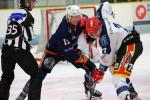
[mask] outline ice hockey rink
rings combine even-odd
[[[72,65],[68,64],[57,64],[50,75],[49,73],[46,78],[43,82],[42,90],[41,95],[41,100],[88,100],[84,93],[83,83],[84,77],[83,79],[84,72],[83,70],[74,68]],[[143,41],[144,49],[143,53],[137,61],[134,66],[133,73],[131,77],[133,84],[142,99],[143,100],[150,100],[150,53],[149,55],[150,49],[150,33],[146,33],[141,35],[141,40]],[[10,96],[9,100],[15,100],[15,99],[18,95],[26,82],[29,78],[29,76],[23,72],[21,68],[17,65],[15,69],[15,79],[12,84],[10,92]],[[108,70],[105,75],[104,79],[103,80],[100,84],[97,85],[96,89],[101,91],[103,93],[102,100],[117,100],[117,97],[113,86],[110,72]],[[0,69],[0,75],[2,74]]]

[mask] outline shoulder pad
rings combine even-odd
[[[17,21],[19,23],[23,22],[26,18],[27,15],[25,10],[24,9],[20,9],[20,10],[15,11],[12,13],[11,14],[9,18],[9,20]]]

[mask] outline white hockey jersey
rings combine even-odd
[[[127,30],[120,25],[116,23],[111,21],[112,20],[105,19],[103,20],[102,21],[102,28],[101,35],[99,39],[99,44],[102,49],[102,53],[100,59],[100,64],[107,66],[111,66],[115,61],[115,57],[121,45],[123,40],[129,33]]]

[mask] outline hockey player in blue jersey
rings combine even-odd
[[[81,53],[80,49],[78,49],[78,47],[77,43],[79,35],[85,30],[85,24],[87,17],[82,15],[81,11],[79,6],[75,5],[71,5],[66,8],[66,14],[63,18],[62,21],[56,31],[55,34],[52,35],[49,41],[46,46],[45,54],[41,64],[41,68],[45,73],[44,78],[43,76],[43,80],[47,74],[48,73],[50,73],[55,65],[60,61],[66,60],[72,64],[77,68],[81,68],[85,70],[88,75],[90,74],[91,78],[91,81],[96,82],[101,78],[101,73],[97,70],[95,65],[94,63],[90,61],[90,59]],[[28,81],[23,90],[19,96],[16,100],[24,100],[29,91],[29,89],[30,81]],[[100,92],[95,90],[93,94],[93,96],[101,97],[101,93]]]

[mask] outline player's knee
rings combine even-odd
[[[49,57],[45,59],[44,60],[41,67],[42,70],[47,73],[50,73],[53,68],[55,64],[55,59],[51,57]]]
[[[125,100],[126,96],[129,95],[129,90],[128,92],[129,89],[128,84],[126,82],[126,78],[118,76],[113,75],[112,79],[113,81],[114,87],[115,85],[116,92],[118,96],[119,100]]]

